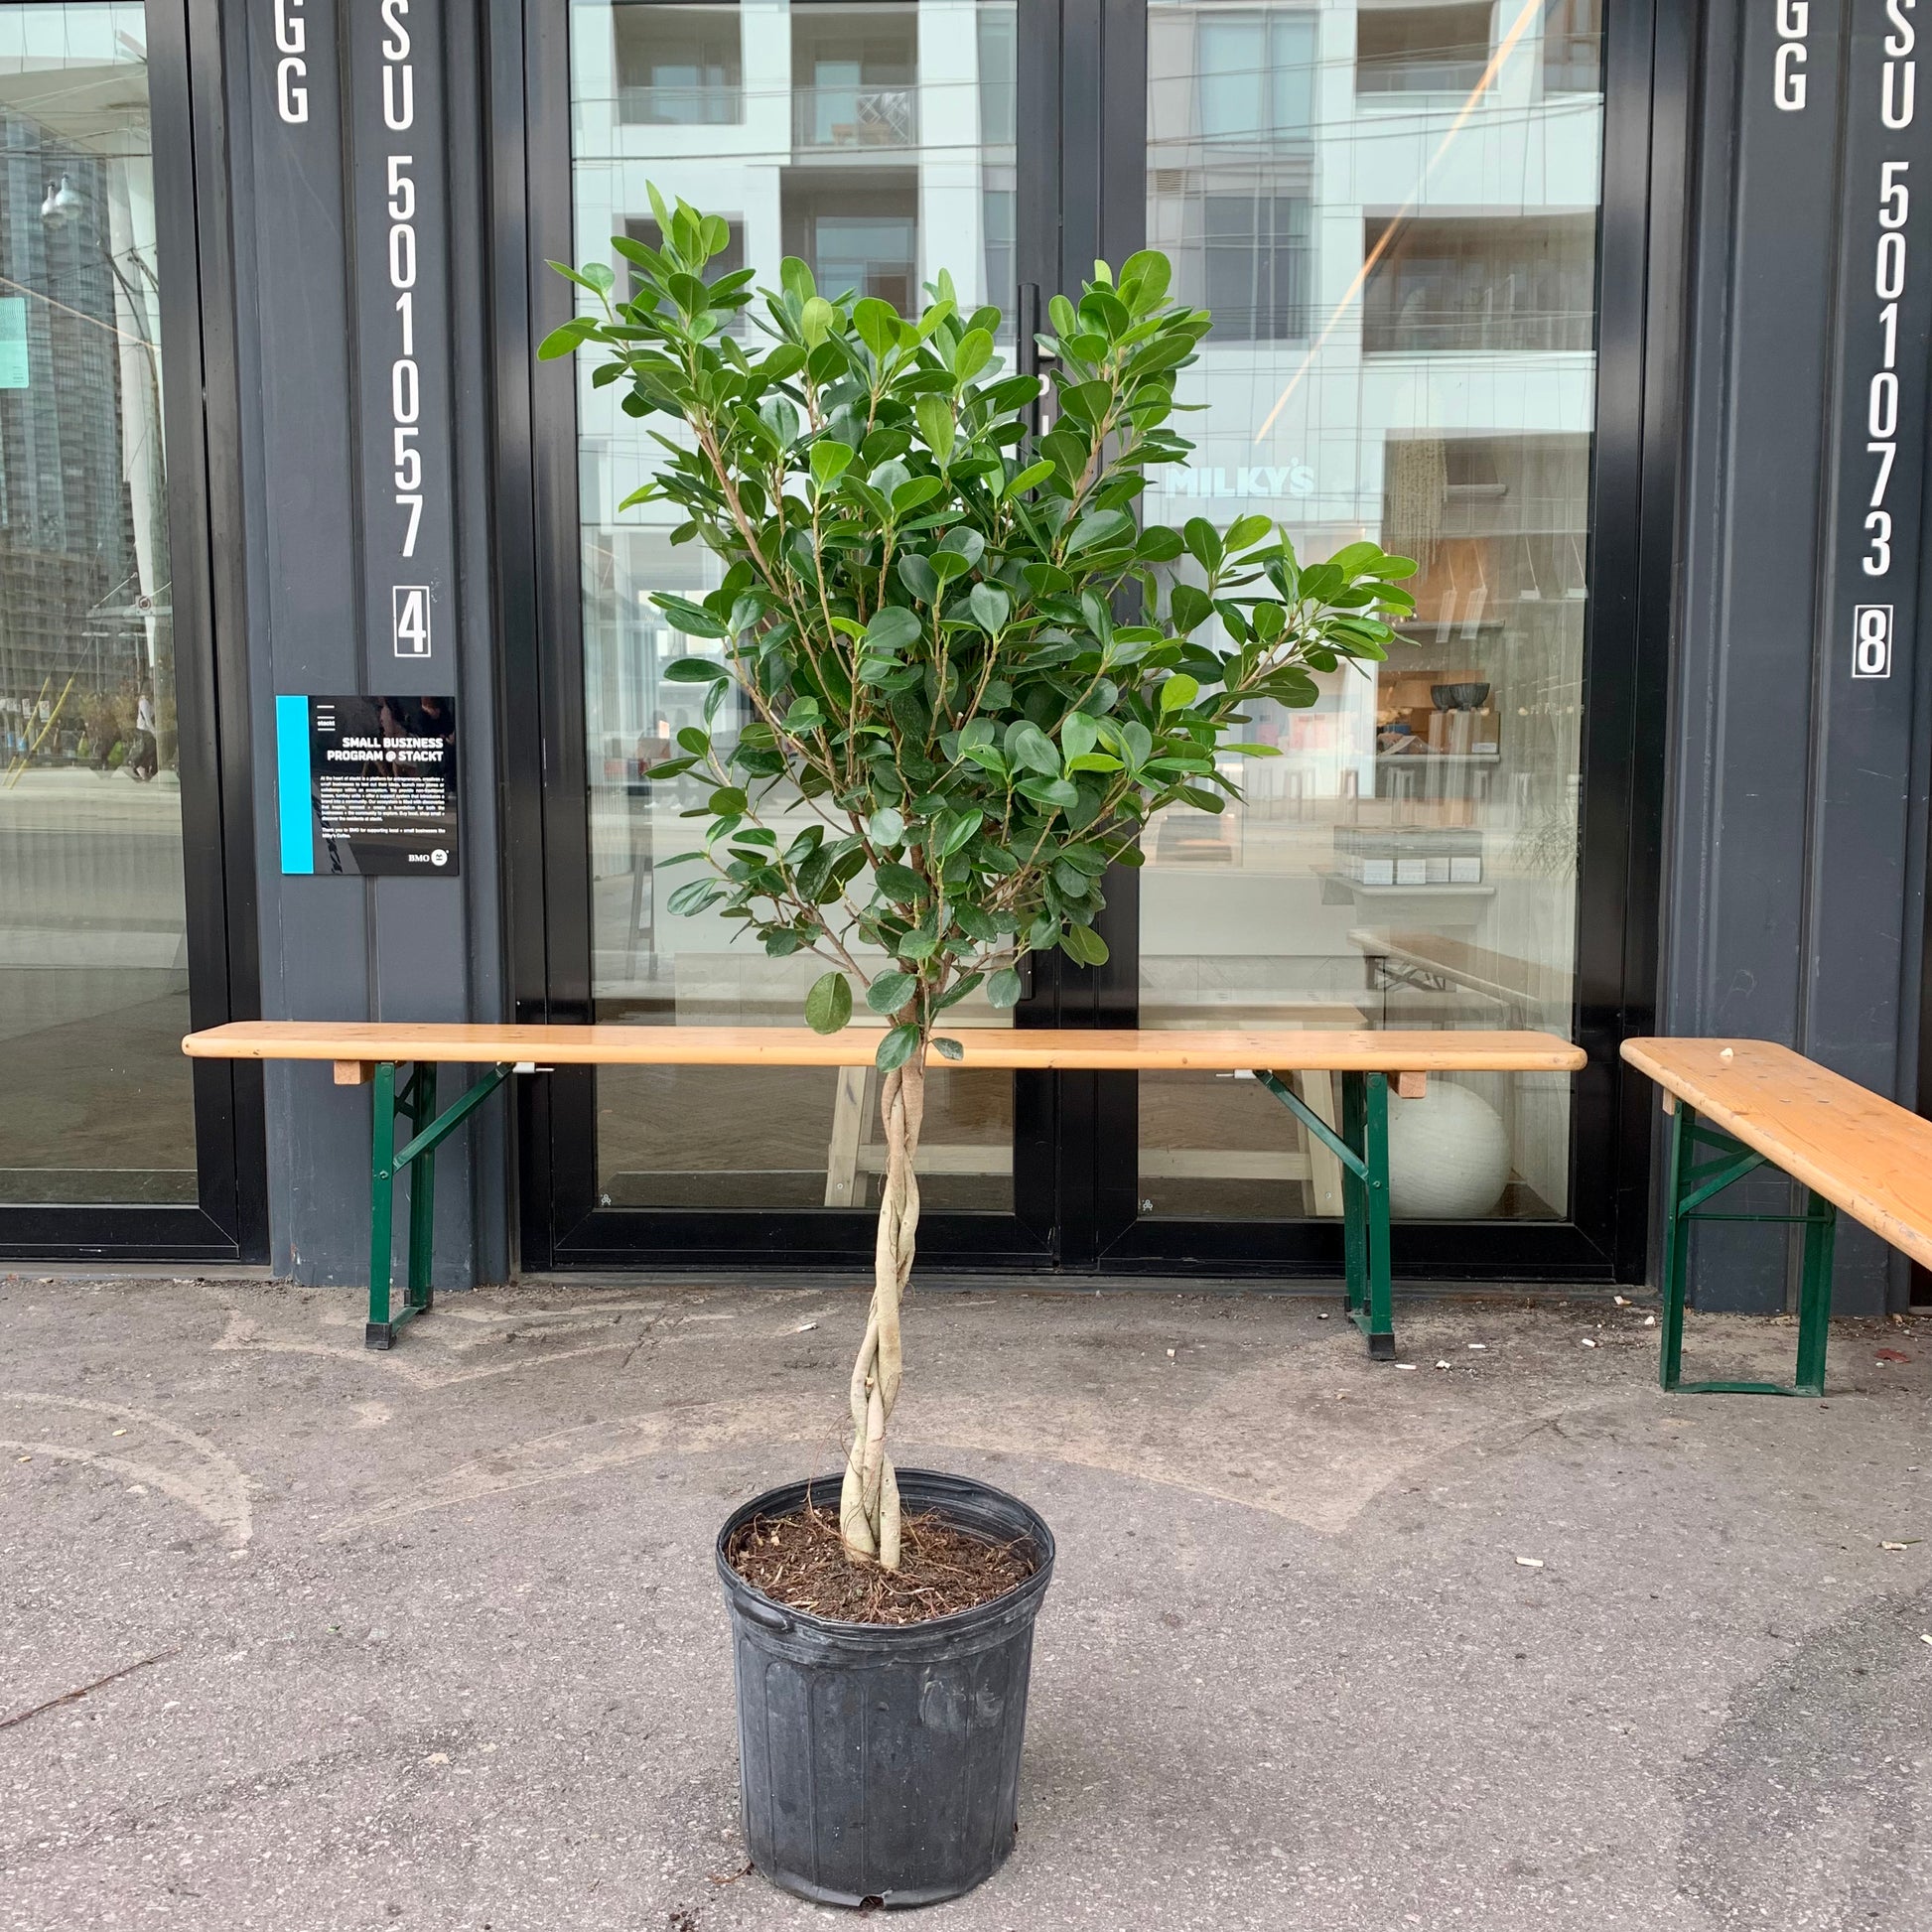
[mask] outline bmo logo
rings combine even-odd
[[[1891,675],[1893,627],[1893,605],[1857,605],[1854,614],[1854,659],[1852,676],[1857,679],[1887,678]]]

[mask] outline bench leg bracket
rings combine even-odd
[[[1341,1170],[1344,1253],[1344,1312],[1365,1337],[1371,1358],[1392,1361],[1396,1353],[1392,1309],[1390,1214],[1387,1147],[1389,1079],[1385,1072],[1355,1070],[1341,1071],[1339,1134],[1316,1116],[1281,1073],[1257,1070],[1256,1078],[1294,1114],[1308,1135],[1333,1155]]]
[[[1704,1204],[1770,1162],[1738,1142],[1699,1121],[1689,1104],[1680,1102],[1672,1116],[1662,1292],[1663,1324],[1659,1381],[1665,1392],[1751,1394],[1816,1397],[1824,1395],[1836,1221],[1835,1204],[1807,1189],[1804,1213],[1730,1213],[1707,1210]],[[1719,1379],[1688,1382],[1681,1380],[1683,1330],[1688,1290],[1690,1226],[1698,1221],[1804,1226],[1797,1359],[1793,1383]],[[1699,1163],[1700,1150],[1713,1158]]]
[[[438,1070],[435,1062],[416,1062],[405,1086],[396,1089],[396,1061],[376,1062],[371,1083],[372,1102],[369,1302],[364,1346],[377,1350],[392,1348],[403,1325],[433,1309],[434,1155],[444,1140],[508,1078],[511,1063],[493,1065],[442,1114],[437,1114]],[[396,1178],[411,1169],[404,1306],[398,1311],[392,1305],[394,1193]],[[409,1137],[399,1149],[396,1145],[396,1117],[400,1110],[408,1121]]]

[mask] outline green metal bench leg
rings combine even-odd
[[[1836,1213],[1833,1203],[1807,1190],[1804,1214],[1768,1212],[1723,1212],[1706,1209],[1705,1203],[1760,1168],[1776,1166],[1728,1136],[1700,1124],[1694,1110],[1680,1101],[1672,1116],[1662,1287],[1663,1314],[1660,1383],[1665,1392],[1823,1396],[1828,1341]],[[1690,1231],[1693,1220],[1805,1226],[1795,1380],[1789,1384],[1728,1379],[1684,1382],[1681,1378],[1683,1332],[1688,1292]]]
[[[1344,1215],[1345,1311],[1352,1321],[1362,1315],[1367,1310],[1367,1192],[1362,1178],[1344,1165],[1341,1172]],[[1364,1120],[1363,1075],[1346,1071],[1341,1074],[1341,1137],[1351,1151],[1359,1152],[1363,1143]]]
[[[1673,1114],[1668,1165],[1666,1221],[1663,1251],[1663,1327],[1660,1357],[1660,1387],[1666,1392],[1676,1392],[1680,1381],[1691,1218],[1680,1206],[1689,1190],[1687,1178],[1696,1149],[1690,1129],[1696,1117],[1685,1103],[1680,1102]]]
[[[370,1348],[389,1349],[402,1325],[433,1307],[434,1177],[436,1149],[511,1075],[514,1066],[507,1062],[493,1065],[439,1117],[436,1065],[419,1061],[400,1101],[409,1119],[410,1136],[399,1149],[395,1143],[396,1092],[394,1063],[378,1063],[375,1071],[372,1136],[370,1305],[364,1340]],[[396,1311],[391,1302],[391,1250],[394,1180],[406,1169],[411,1170],[407,1279],[404,1306]]]
[[[1388,1128],[1389,1084],[1387,1074],[1373,1071],[1366,1076],[1364,1135],[1362,1147],[1367,1173],[1365,1183],[1368,1261],[1368,1316],[1366,1331],[1370,1356],[1379,1359],[1392,1359],[1396,1353],[1392,1310],[1390,1211],[1387,1132]]]
[[[1836,1218],[1835,1205],[1807,1189],[1807,1207],[1799,1316],[1799,1335],[1795,1385],[1798,1394],[1823,1396],[1829,1328]]]
[[[391,1262],[395,1130],[395,1062],[376,1062],[372,1083],[372,1138],[371,1157],[369,1304],[364,1345],[376,1349],[386,1349],[393,1345],[396,1324],[391,1319]]]
[[[407,1307],[414,1312],[426,1311],[433,1306],[432,1265],[433,1254],[436,1158],[433,1150],[419,1156],[411,1163]],[[411,1083],[410,1117],[413,1141],[435,1120],[437,1097],[437,1065],[433,1062],[420,1062]]]

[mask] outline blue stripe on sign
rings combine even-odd
[[[281,865],[284,875],[314,873],[314,843],[311,831],[311,754],[309,697],[276,695],[277,754]]]

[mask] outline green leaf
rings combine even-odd
[[[962,1061],[965,1056],[963,1044],[954,1038],[935,1035],[931,1043],[942,1058],[952,1062]]]
[[[1096,424],[1105,413],[1113,399],[1113,390],[1107,381],[1091,381],[1058,384],[1058,397],[1063,413],[1071,420],[1088,425]]]
[[[785,733],[797,736],[822,730],[826,719],[816,698],[802,697],[792,703],[782,720]]]
[[[983,822],[983,814],[976,810],[943,814],[933,822],[932,850],[941,858],[947,857],[963,848],[979,830]]]
[[[797,440],[801,426],[798,411],[788,397],[779,394],[767,397],[760,405],[758,412],[759,421],[777,438],[781,446],[787,449]]]
[[[888,302],[869,296],[856,305],[853,312],[854,326],[865,344],[882,361],[897,345],[898,329],[897,314]]]
[[[808,348],[816,348],[825,341],[836,320],[836,312],[831,304],[822,297],[814,295],[804,303],[800,320],[800,329]]]
[[[867,834],[873,845],[889,848],[898,845],[903,841],[905,830],[902,814],[895,806],[885,806],[874,812],[867,822]]]
[[[852,990],[843,972],[833,971],[818,979],[807,994],[804,1011],[807,1024],[816,1034],[829,1035],[841,1031],[849,1022],[853,1007]]]
[[[922,634],[922,627],[916,615],[908,607],[889,605],[881,608],[866,624],[866,636],[869,647],[885,654],[895,653],[909,645]]]
[[[571,354],[600,327],[594,318],[583,317],[574,320],[549,333],[539,345],[537,352],[539,360],[556,359]]]
[[[1146,315],[1158,307],[1167,295],[1172,273],[1169,257],[1157,250],[1142,250],[1132,255],[1121,266],[1118,287],[1131,312],[1137,317]]]
[[[1023,994],[1022,978],[1017,970],[1007,968],[994,972],[986,982],[989,1004],[996,1009],[1005,1010],[1017,1005]]]
[[[1004,740],[1004,748],[1009,764],[1025,765],[1048,777],[1057,777],[1061,768],[1058,751],[1040,728],[1029,720],[1021,719],[1008,726]]]
[[[895,516],[907,516],[927,502],[943,493],[945,485],[940,479],[932,477],[912,478],[892,489],[891,501]]]
[[[1273,528],[1273,520],[1263,515],[1251,513],[1237,518],[1230,526],[1225,534],[1225,550],[1229,555],[1246,550],[1261,542]]]
[[[968,596],[968,605],[978,622],[991,635],[996,635],[1006,627],[1011,612],[1011,602],[1007,593],[996,585],[982,582],[974,585]]]
[[[1069,557],[1098,544],[1132,538],[1136,532],[1133,520],[1124,510],[1097,510],[1083,518],[1076,527],[1067,545],[1065,554]]]
[[[677,683],[708,683],[725,681],[730,676],[726,666],[716,660],[688,656],[676,659],[664,667],[660,675],[665,681]]]
[[[932,565],[924,556],[909,554],[898,559],[897,570],[901,581],[919,602],[930,606],[939,599],[941,588],[940,580]]]
[[[653,593],[652,602],[665,612],[673,626],[685,635],[723,639],[729,633],[726,623],[702,606],[689,599],[666,593]]]
[[[1079,964],[1090,966],[1103,965],[1110,956],[1108,947],[1099,934],[1090,927],[1082,925],[1069,925],[1060,937],[1060,949]]]
[[[1219,567],[1223,553],[1221,538],[1207,518],[1195,517],[1188,520],[1183,527],[1183,539],[1186,549],[1206,570],[1213,571]]]
[[[961,340],[955,352],[953,372],[956,388],[961,389],[994,358],[994,339],[987,330],[969,329]]]
[[[961,524],[948,531],[934,554],[946,553],[958,555],[968,568],[976,566],[984,554],[987,543],[979,531],[966,524]]]
[[[949,465],[956,440],[956,429],[953,411],[949,403],[939,396],[923,395],[916,399],[914,414],[920,434],[942,470]]]
[[[601,295],[606,294],[615,283],[615,274],[606,266],[594,263],[582,271],[562,262],[551,260],[546,265],[571,282]],[[601,266],[605,277],[601,282],[594,277]]]
[[[913,974],[895,968],[882,972],[871,983],[866,996],[868,1006],[875,1012],[884,1015],[894,1014],[903,1007],[916,990],[917,982]]]
[[[687,882],[670,895],[667,904],[669,910],[678,915],[695,914],[724,898],[726,895],[713,878],[706,877]]]
[[[1192,703],[1199,694],[1200,686],[1196,679],[1184,673],[1175,673],[1163,684],[1160,691],[1160,703],[1163,713],[1184,708]]]
[[[850,447],[840,442],[822,439],[812,445],[810,453],[810,465],[814,482],[821,490],[831,487],[851,465],[855,453]]]
[[[1183,635],[1192,631],[1212,614],[1212,604],[1205,592],[1191,585],[1175,584],[1171,593],[1171,621],[1175,630]]]
[[[1025,795],[1040,803],[1060,809],[1071,808],[1079,802],[1080,794],[1076,786],[1064,780],[1034,777],[1021,780],[1017,788]]]
[[[891,1072],[902,1066],[911,1058],[919,1043],[919,1029],[914,1025],[906,1024],[894,1027],[883,1035],[876,1050],[875,1063],[881,1072]]]
[[[888,861],[875,869],[875,881],[879,889],[887,897],[899,904],[913,904],[927,895],[926,883],[911,868]]]

